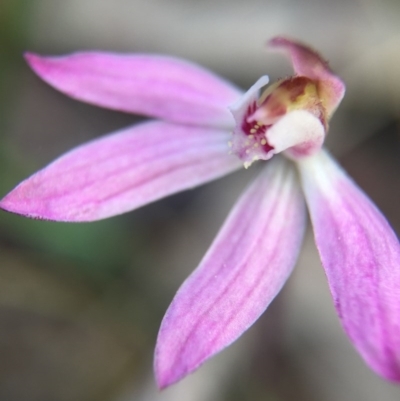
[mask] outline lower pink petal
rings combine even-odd
[[[230,344],[249,328],[267,307],[282,287],[290,273],[296,261],[304,230],[305,222],[304,200],[298,185],[296,175],[290,163],[282,159],[272,161],[263,173],[246,191],[236,205],[200,265],[181,287],[164,317],[159,333],[155,356],[155,368],[158,385],[163,388],[179,380],[194,370],[206,360]]]
[[[305,193],[314,229],[316,242],[327,277],[337,312],[344,328],[353,343],[369,365],[379,374],[390,380],[400,381],[400,246],[397,238],[386,220],[364,193],[359,189],[329,155],[323,152],[301,163],[300,168]]]
[[[171,194],[194,187],[229,173],[240,167],[240,161],[228,154],[229,133],[221,130],[177,125],[161,122],[147,122],[115,133],[81,146],[67,153],[45,168],[24,181],[0,201],[0,207],[8,211],[36,218],[72,222],[97,220],[126,212]]]

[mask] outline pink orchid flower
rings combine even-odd
[[[326,62],[313,50],[292,40],[279,37],[270,40],[270,46],[288,51],[296,74],[265,88],[269,78],[263,77],[244,94],[231,84],[194,64],[168,57],[149,55],[120,55],[96,52],[78,53],[61,57],[42,57],[32,54],[26,56],[31,67],[43,80],[71,97],[101,106],[157,118],[90,142],[67,153],[20,184],[1,201],[0,207],[8,211],[35,218],[72,222],[97,220],[126,212],[168,195],[215,179],[258,160],[271,160],[239,199],[201,263],[178,291],[162,322],[155,353],[155,371],[159,387],[163,388],[179,380],[234,341],[257,320],[280,290],[294,267],[301,245],[306,222],[306,203],[310,214],[317,246],[342,326],[357,350],[372,369],[389,380],[400,381],[400,249],[398,239],[381,213],[322,147],[328,128],[328,122],[343,96],[345,88],[343,82],[331,72]]]

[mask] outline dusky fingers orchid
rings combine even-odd
[[[268,86],[268,77],[262,77],[245,93],[208,71],[191,63],[168,57],[149,55],[120,55],[96,52],[78,53],[61,57],[44,57],[28,54],[27,61],[39,76],[55,88],[74,98],[108,108],[150,116],[159,120],[136,125],[73,149],[23,182],[1,200],[0,208],[30,217],[60,221],[92,221],[123,213],[163,197],[204,183],[256,162],[273,158],[240,198],[199,266],[181,287],[164,317],[158,337],[155,356],[155,372],[158,385],[163,388],[179,380],[236,339],[257,320],[282,287],[294,266],[301,243],[306,219],[305,202],[309,209],[317,246],[341,323],[352,342],[369,366],[386,379],[400,381],[400,249],[398,240],[386,220],[371,202],[322,147],[328,130],[329,121],[344,95],[345,86],[317,53],[300,42],[277,36],[269,42],[270,46],[286,51],[291,57],[295,75]]]

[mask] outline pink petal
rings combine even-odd
[[[158,385],[163,388],[179,380],[197,368],[206,360],[230,344],[249,328],[267,307],[282,287],[294,266],[302,239],[305,222],[304,201],[297,182],[295,172],[289,162],[283,159],[273,160],[262,174],[246,191],[236,205],[200,265],[181,287],[164,317],[159,334],[155,357],[155,368]]]
[[[310,48],[293,40],[282,37],[276,37],[269,41],[269,45],[276,48],[281,48],[289,52],[296,74],[305,76],[313,80],[319,81],[319,92],[329,117],[335,110],[343,98],[345,91],[345,86],[343,82],[340,78],[333,74],[329,67],[327,62],[316,52]]]
[[[224,175],[240,167],[240,161],[228,154],[228,145],[229,133],[215,129],[175,125],[162,122],[148,122],[112,134],[79,147],[67,153],[42,170],[20,184],[0,202],[0,207],[9,211],[35,218],[65,221],[93,221],[126,212],[176,192],[196,186]]]
[[[227,107],[237,99],[241,92],[229,83],[205,69],[189,62],[169,57],[146,55],[121,55],[97,52],[84,52],[58,57],[43,57],[30,53],[26,54],[26,59],[33,70],[45,81],[58,90],[74,98],[100,106],[127,112],[147,115],[175,122],[222,126],[233,126],[233,119]]]
[[[316,242],[327,277],[336,308],[344,328],[354,345],[369,365],[379,374],[390,380],[400,381],[400,248],[398,240],[386,220],[364,193],[357,187],[340,167],[325,153],[321,153],[307,160],[303,161],[300,166],[304,189],[314,228]]]

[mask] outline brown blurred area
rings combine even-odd
[[[33,221],[4,213],[0,214],[0,401],[233,401],[240,400],[303,401],[399,401],[400,388],[375,376],[364,364],[343,333],[334,311],[325,278],[309,231],[294,275],[265,314],[241,339],[182,382],[161,393],[157,391],[152,374],[152,355],[159,323],[177,288],[199,261],[241,190],[255,173],[243,171],[195,190],[185,192],[119,217],[95,223],[78,225]],[[1,196],[26,177],[75,145],[136,122],[137,117],[90,106],[67,98],[42,83],[25,65],[21,54],[28,49],[42,54],[60,54],[86,49],[108,50],[118,52],[156,52],[187,58],[216,71],[246,89],[265,73],[273,80],[291,73],[290,64],[283,56],[265,51],[265,40],[280,33],[302,40],[320,51],[346,83],[348,94],[332,120],[327,145],[357,183],[370,195],[400,234],[400,142],[399,127],[400,105],[400,3],[396,0],[280,0],[262,1],[124,0],[106,1],[84,0],[55,1],[45,0],[2,0],[0,7],[0,183]]]

